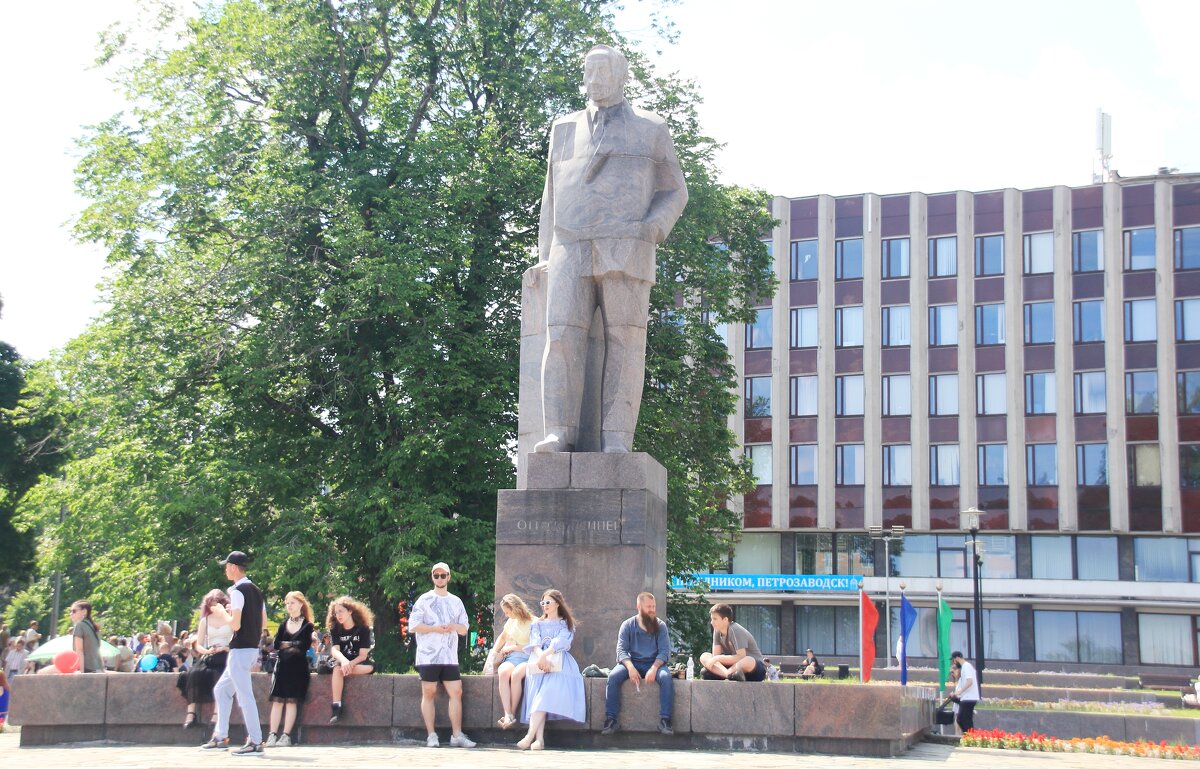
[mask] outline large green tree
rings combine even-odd
[[[75,421],[65,473],[31,492],[25,520],[42,532],[42,569],[62,568],[106,610],[115,628],[184,614],[206,588],[222,583],[214,557],[238,546],[256,557],[251,571],[274,595],[298,587],[317,599],[348,591],[374,608],[381,656],[390,667],[405,661],[397,639],[397,603],[427,588],[427,564],[438,558],[455,566],[456,588],[483,621],[491,615],[495,490],[512,485],[521,275],[533,257],[548,127],[555,116],[580,107],[581,56],[594,41],[616,42],[607,3],[582,0],[371,1],[236,0],[211,5],[187,24],[178,44],[151,51],[107,48],[129,97],[130,109],[97,127],[84,139],[78,186],[93,201],[79,222],[79,236],[106,246],[111,267],[110,310],[46,367]],[[660,256],[639,449],[653,452],[671,471],[670,570],[681,574],[713,563],[738,523],[723,502],[745,482],[725,423],[733,405],[731,368],[709,321],[742,318],[747,295],[771,290],[767,253],[757,238],[770,224],[764,195],[717,184],[710,142],[696,124],[696,93],[635,61],[634,98],[670,120],[691,190],[691,204]]]

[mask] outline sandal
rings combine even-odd
[[[197,714],[194,712],[188,712],[186,715],[185,720],[182,726],[184,729],[188,729],[196,725],[197,721]]]
[[[516,717],[505,713],[497,722],[501,729],[508,730],[516,723]]]

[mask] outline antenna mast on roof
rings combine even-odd
[[[1112,121],[1111,116],[1098,108],[1096,112],[1096,134],[1095,147],[1099,163],[1099,171],[1093,170],[1093,183],[1102,183],[1108,180],[1110,176],[1110,161],[1112,157],[1111,148],[1111,129]]]

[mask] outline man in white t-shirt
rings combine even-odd
[[[953,695],[958,697],[958,708],[957,723],[964,734],[974,727],[973,720],[973,711],[980,698],[980,692],[978,684],[978,675],[974,666],[966,660],[961,651],[953,651],[952,656],[952,662],[958,662],[962,668]]]
[[[415,665],[422,682],[421,712],[427,731],[427,747],[439,747],[440,743],[434,727],[436,694],[438,682],[443,684],[449,698],[448,710],[452,728],[450,743],[452,747],[474,747],[475,743],[462,733],[462,685],[458,660],[459,638],[468,634],[468,618],[462,600],[448,592],[450,569],[446,563],[440,561],[431,568],[431,575],[434,587],[416,600],[409,615],[409,632],[415,634],[417,646]]]

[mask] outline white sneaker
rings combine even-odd
[[[276,747],[278,743],[278,739],[276,733],[270,733],[265,743],[265,747]]]
[[[440,742],[438,737],[436,733],[430,733],[427,738],[426,745],[427,747],[436,748],[440,747]]]
[[[476,746],[476,743],[468,738],[463,732],[456,735],[452,735],[449,743],[451,747],[472,748]]]
[[[291,739],[287,733],[282,733],[278,738],[276,742],[276,746],[281,747],[287,747],[292,745]]]

